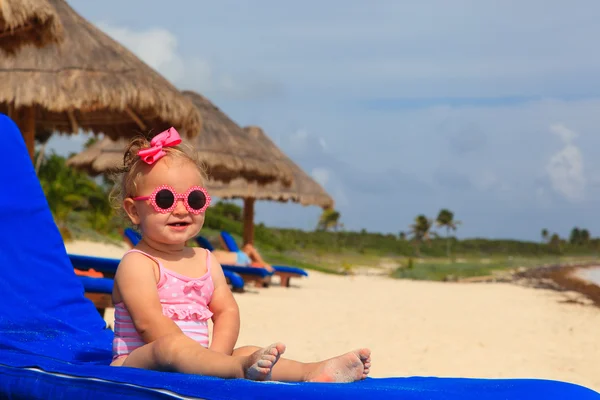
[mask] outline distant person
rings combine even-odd
[[[265,262],[258,251],[251,243],[244,245],[240,251],[235,252],[224,250],[214,250],[213,253],[220,264],[231,265],[236,265],[258,267],[266,268],[269,272],[274,272],[274,268],[269,264]]]
[[[204,188],[205,178],[193,152],[177,146],[181,141],[176,130],[172,128],[155,136],[149,144],[144,138],[133,139],[126,149],[119,183],[115,187],[119,201],[131,222],[141,228],[142,240],[123,256],[116,273],[113,294],[115,313],[112,365],[206,375],[227,378],[242,378],[260,380],[334,382],[348,382],[363,379],[370,373],[370,349],[358,349],[328,360],[312,363],[306,363],[280,358],[286,348],[281,342],[263,348],[252,346],[235,348],[240,328],[239,308],[226,282],[221,266],[215,256],[205,249],[186,246],[186,241],[197,236],[202,227],[210,197]],[[213,321],[212,337],[209,346],[208,319]]]

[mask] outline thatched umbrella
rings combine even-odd
[[[292,181],[292,172],[284,157],[267,152],[242,130],[242,128],[233,121],[222,111],[206,98],[199,94],[191,91],[183,91],[184,95],[190,99],[199,111],[203,121],[203,133],[193,143],[199,154],[200,159],[207,165],[209,177],[217,180],[227,182],[239,177],[247,181],[257,182],[263,184],[276,180],[289,186]]]
[[[60,45],[52,44],[39,49],[28,47],[23,48],[13,57],[0,57],[0,111],[14,118],[20,126],[31,154],[33,155],[35,131],[57,131],[65,133],[77,133],[79,129],[106,134],[112,138],[132,136],[141,132],[160,131],[174,125],[183,135],[196,135],[201,127],[199,114],[193,104],[165,79],[133,54],[76,13],[64,0],[48,0],[56,10],[65,29],[64,39]]]
[[[63,27],[54,7],[46,0],[2,0],[0,3],[0,49],[9,54],[13,54],[24,45],[28,44],[32,44],[38,47],[42,47],[51,43],[59,43],[63,38]]]
[[[243,214],[244,228],[243,239],[244,243],[252,243],[254,236],[254,205],[256,200],[272,200],[284,202],[291,201],[300,203],[304,205],[315,205],[325,208],[333,208],[334,201],[321,186],[280,150],[259,127],[251,126],[243,129],[247,134],[265,153],[284,160],[293,172],[293,180],[291,185],[287,187],[276,182],[263,186],[237,179],[227,184],[216,182],[210,182],[208,187],[211,194],[222,198],[244,198]]]
[[[288,164],[281,158],[275,157],[268,153],[245,133],[243,129],[234,122],[222,111],[207,99],[199,94],[187,90],[184,95],[192,101],[199,111],[203,122],[203,129],[202,134],[193,139],[190,143],[197,151],[199,157],[206,166],[209,177],[214,181],[228,182],[238,178],[243,182],[247,181],[264,184],[276,181],[283,187],[290,184],[292,180],[292,172]],[[68,165],[85,170],[92,175],[108,172],[121,166],[123,162],[123,153],[127,143],[126,139],[114,140],[106,138],[94,144],[87,149],[72,157],[67,161]]]

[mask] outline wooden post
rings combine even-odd
[[[255,198],[244,198],[243,219],[244,230],[243,235],[243,239],[244,245],[249,243],[253,245],[254,233],[254,208]]]
[[[35,148],[35,106],[31,106],[29,107],[25,107],[18,109],[16,121],[19,128],[20,129],[31,158],[32,162],[34,162]]]

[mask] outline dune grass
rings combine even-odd
[[[454,260],[442,259],[438,258],[413,260],[412,264],[407,260],[390,275],[395,278],[421,280],[431,280],[435,281],[456,280],[464,278],[477,277],[492,276],[496,274],[522,268],[528,268],[537,267],[545,265],[552,265],[578,263],[585,263],[596,260],[596,257],[530,257],[505,257],[479,258],[472,257],[466,258],[458,258]]]

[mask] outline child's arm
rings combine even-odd
[[[123,302],[131,317],[136,330],[145,342],[149,343],[163,336],[174,333],[181,333],[180,328],[170,319],[163,315],[156,285],[157,285],[154,269],[155,263],[146,256],[134,253],[130,253],[124,257],[118,267],[115,277],[115,286]]]
[[[210,347],[211,350],[231,355],[238,338],[240,326],[239,308],[228,286],[220,264],[211,252],[211,274],[214,284],[214,292],[208,308],[213,312],[212,320],[214,325]]]

